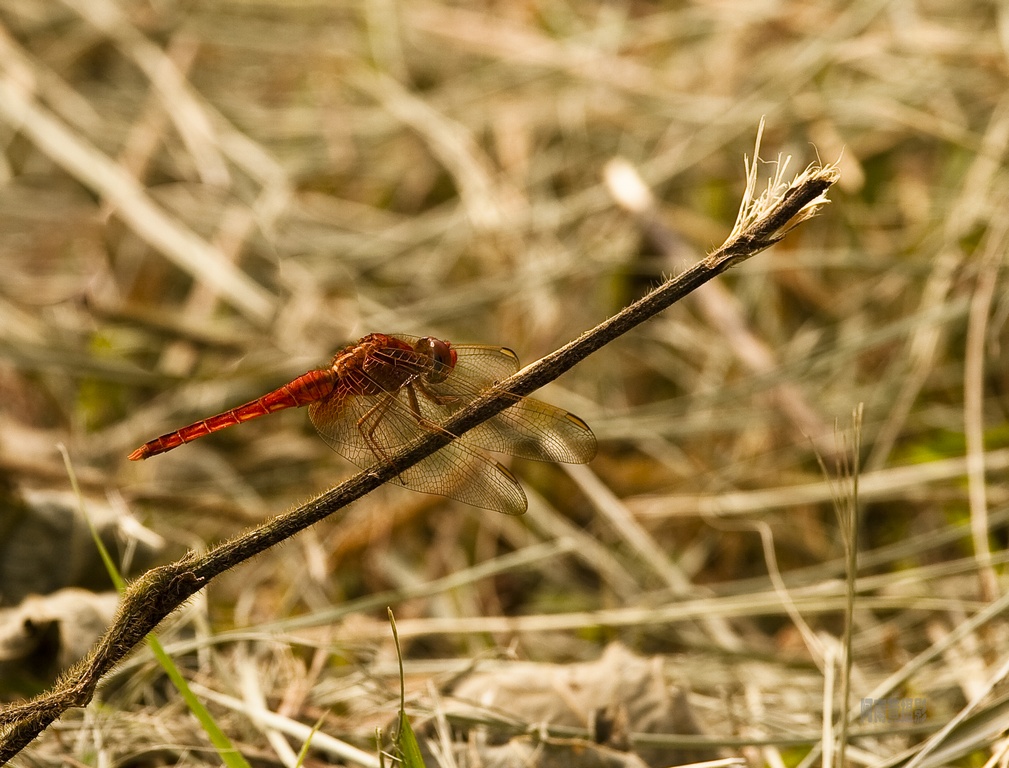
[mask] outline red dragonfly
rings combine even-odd
[[[153,439],[133,452],[128,459],[143,460],[222,429],[287,408],[309,406],[309,418],[322,437],[336,451],[363,469],[383,460],[422,434],[440,430],[440,424],[480,394],[517,371],[520,365],[515,353],[504,347],[453,344],[431,337],[371,334],[338,352],[326,368],[310,371],[274,391],[241,406]],[[513,405],[400,474],[397,481],[409,489],[450,497],[474,506],[516,515],[526,511],[527,500],[514,474],[474,448],[480,448],[543,461],[586,463],[596,455],[596,439],[586,422],[570,413],[531,398],[517,398]]]

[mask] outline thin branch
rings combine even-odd
[[[835,166],[810,167],[783,190],[780,184],[754,200],[751,185],[743,202],[745,227],[735,230],[725,244],[698,263],[570,343],[525,368],[482,395],[442,425],[444,429],[419,438],[385,462],[359,474],[294,511],[279,516],[200,555],[190,553],[174,563],[150,570],[128,586],[115,621],[90,656],[66,672],[50,692],[0,711],[0,763],[5,763],[71,706],[85,706],[91,699],[99,681],[169,614],[218,575],[281,542],[339,510],[445,446],[448,442],[509,407],[517,396],[525,396],[553,380],[602,347],[672,305],[708,281],[780,240],[791,228],[812,215],[827,202],[826,192],[839,176]]]

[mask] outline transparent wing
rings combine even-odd
[[[595,456],[597,448],[596,438],[586,423],[574,414],[531,398],[515,398],[515,403],[500,414],[463,435],[461,440],[477,447],[530,459],[566,463],[586,463]],[[456,366],[442,382],[423,384],[422,390],[433,396],[429,405],[432,419],[441,422],[482,393],[519,370],[520,364],[514,352],[507,348],[476,345],[453,346],[459,356]],[[410,343],[416,343],[411,337],[396,336]]]
[[[407,399],[406,389],[377,395],[359,395],[348,393],[346,388],[339,387],[333,396],[309,405],[309,416],[316,429],[332,448],[358,466],[366,468],[394,453],[405,445],[428,431],[403,401]]]
[[[309,412],[313,425],[330,446],[357,466],[365,469],[390,456],[405,445],[425,433],[437,430],[437,408],[423,397],[411,397],[411,390],[405,387],[399,391],[376,396],[344,395],[339,394],[309,406]],[[478,507],[515,515],[524,513],[527,505],[525,494],[515,477],[506,468],[474,451],[457,440],[398,475],[398,482],[410,489],[449,497]]]
[[[504,466],[473,451],[457,440],[400,474],[400,482],[407,487],[419,491],[446,496],[471,505],[512,515],[523,515],[527,508],[527,499],[521,486],[513,474]]]
[[[479,447],[512,455],[536,460],[578,464],[587,462],[594,458],[597,448],[596,438],[586,423],[576,415],[534,399],[524,398],[498,415],[466,433],[463,439]]]

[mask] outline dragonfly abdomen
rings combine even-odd
[[[304,406],[328,396],[336,386],[337,378],[332,369],[322,369],[308,372],[272,392],[238,407],[155,438],[134,451],[128,458],[135,461],[148,458],[173,449],[183,444],[234,425],[287,408]]]

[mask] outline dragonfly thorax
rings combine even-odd
[[[396,392],[421,377],[432,383],[442,383],[454,368],[456,361],[456,351],[452,350],[449,343],[430,337],[421,338],[413,345],[401,339],[383,334],[370,334],[357,343],[339,352],[332,361],[331,368],[347,394],[362,396],[376,395],[385,392]]]

